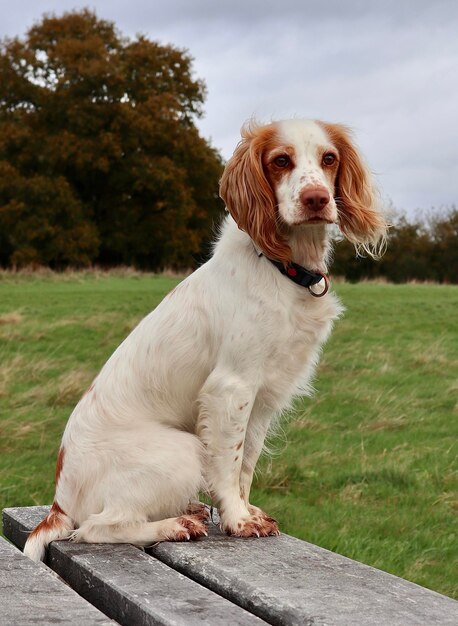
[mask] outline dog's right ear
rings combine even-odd
[[[278,231],[277,226],[277,203],[274,192],[264,172],[263,163],[263,154],[275,143],[276,133],[275,125],[261,126],[251,123],[242,128],[242,139],[225,168],[220,183],[220,196],[240,229],[246,232],[260,249],[267,257],[287,263],[291,260],[291,250]]]

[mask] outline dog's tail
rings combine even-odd
[[[59,505],[57,496],[55,496],[50,512],[44,520],[38,524],[36,528],[31,532],[26,542],[24,549],[24,554],[33,560],[37,561],[44,560],[47,546],[51,541],[68,538],[74,529],[74,522],[63,510]],[[57,459],[56,470],[56,495],[59,489],[59,483],[63,467],[65,450],[63,445],[61,445]]]
[[[52,505],[50,512],[44,520],[38,524],[36,528],[31,532],[26,542],[24,549],[24,554],[36,562],[44,559],[46,548],[51,541],[68,538],[74,529],[74,525],[71,519],[60,507],[56,501]]]

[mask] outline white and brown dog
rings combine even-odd
[[[251,124],[244,128],[241,141],[227,165],[221,181],[221,195],[230,214],[225,220],[211,259],[180,284],[134,330],[116,350],[74,410],[65,429],[57,463],[55,499],[49,514],[30,535],[24,550],[33,559],[42,559],[48,542],[66,538],[87,542],[128,542],[142,546],[165,540],[184,540],[206,534],[203,508],[188,504],[205,488],[219,510],[222,530],[239,537],[276,535],[279,531],[275,521],[249,501],[253,473],[269,428],[297,395],[306,393],[322,347],[341,308],[335,296],[315,297],[327,290],[326,274],[330,250],[328,224],[338,224],[344,236],[370,253],[384,240],[386,224],[378,209],[370,176],[344,126],[296,119],[262,126]]]

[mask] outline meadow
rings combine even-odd
[[[251,500],[279,520],[283,531],[454,597],[458,597],[457,460],[458,408],[458,287],[433,285],[348,284],[339,282],[333,286],[347,308],[325,349],[318,369],[314,397],[299,400],[290,415],[284,417],[282,432],[271,442],[274,454],[261,460]],[[0,507],[50,503],[53,497],[55,460],[63,428],[71,410],[112,351],[144,315],[155,306],[180,279],[129,272],[110,273],[26,274],[0,273]]]

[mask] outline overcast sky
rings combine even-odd
[[[188,49],[194,58],[195,75],[206,81],[208,91],[204,119],[197,121],[202,133],[228,159],[236,145],[241,124],[253,115],[262,121],[298,116],[342,122],[351,126],[385,196],[398,208],[413,213],[416,209],[458,204],[458,0],[450,0],[208,0],[94,0],[90,2],[75,0],[19,0],[15,4],[2,2],[0,9],[0,36],[21,35],[46,12],[61,13],[66,10],[88,6],[96,11],[99,17],[114,21],[121,32],[129,37],[141,33],[154,40]]]

